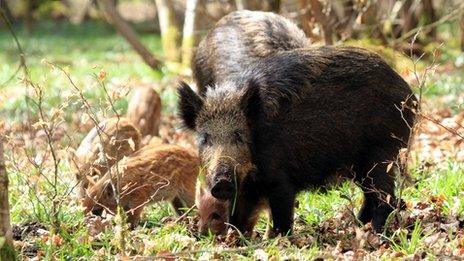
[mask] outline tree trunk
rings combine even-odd
[[[436,17],[435,11],[433,6],[433,2],[430,0],[422,0],[423,10],[424,8],[425,19],[426,25],[434,22],[437,20]],[[436,27],[435,26],[431,28],[432,29],[428,32],[428,36],[432,38],[435,42],[437,35]]]
[[[353,38],[353,34],[355,29],[356,22],[356,18],[357,18],[359,14],[355,9],[355,7],[356,3],[352,0],[347,0],[340,5],[343,9],[343,16],[339,21],[338,25],[336,29],[338,32],[342,41]]]
[[[168,61],[178,62],[180,57],[178,50],[178,43],[180,38],[180,34],[178,29],[175,23],[174,15],[174,11],[171,0],[155,0],[156,5],[158,13],[159,22],[161,33],[161,38],[163,50],[166,57]]]
[[[369,5],[362,15],[361,18],[362,23],[368,26],[366,31],[371,37],[375,39],[379,39],[381,41],[382,45],[388,45],[388,40],[382,30],[382,26],[379,15],[382,9],[378,2],[374,2]]]
[[[190,68],[192,58],[193,48],[195,44],[195,36],[194,32],[195,28],[196,10],[197,10],[198,0],[187,0],[186,5],[183,33],[182,46],[182,63],[186,68]]]
[[[145,63],[155,70],[159,70],[161,66],[162,62],[158,59],[154,57],[152,53],[142,44],[134,30],[128,25],[120,15],[116,9],[114,4],[114,0],[101,0],[104,9],[109,19],[115,27],[117,31],[121,34],[132,47],[141,57]]]
[[[319,0],[310,0],[311,6],[311,10],[315,19],[319,24],[322,29],[324,38],[324,41],[326,45],[331,45],[333,44],[332,31],[331,25],[329,23],[328,17],[324,14],[323,10],[323,6]]]
[[[304,12],[300,17],[300,25],[302,29],[305,33],[307,37],[311,39],[311,41],[314,41],[315,36],[313,33],[314,26],[312,13],[310,9],[310,6],[308,0],[300,0],[300,6],[301,10],[304,10]]]
[[[460,25],[461,41],[461,49],[464,53],[464,12],[461,16],[460,21]]]
[[[235,0],[235,2],[237,10],[246,10],[248,9],[247,5],[247,1],[241,0]]]
[[[25,6],[24,13],[24,26],[25,30],[28,34],[32,33],[32,19],[33,21],[32,12],[32,0],[25,0],[24,2]]]
[[[69,7],[71,11],[69,15],[70,21],[75,24],[81,24],[84,20],[88,11],[92,4],[92,0],[68,0]]]
[[[8,178],[5,165],[3,146],[3,134],[0,133],[0,260],[14,260],[14,251],[12,243],[12,232],[10,224],[9,197],[8,199]]]
[[[264,3],[266,4],[265,11],[269,11],[271,12],[278,13],[280,12],[281,4],[281,0],[268,0]]]
[[[411,8],[414,2],[414,0],[405,0],[405,1],[402,8],[401,9],[401,16],[403,20],[402,33],[403,34],[404,34],[410,31],[416,27],[417,23],[417,21],[414,15],[413,9]]]

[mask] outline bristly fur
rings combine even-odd
[[[78,196],[81,198],[85,196],[85,189],[97,179],[105,174],[109,168],[124,157],[128,156],[138,150],[141,146],[141,135],[138,129],[126,118],[110,118],[101,122],[98,127],[104,133],[100,137],[95,126],[82,141],[78,148],[74,159],[77,164],[78,171],[76,173],[76,177],[79,184]]]
[[[211,87],[218,83],[225,81],[240,74],[253,63],[262,58],[270,56],[280,51],[291,50],[310,46],[310,41],[306,38],[305,33],[289,20],[283,17],[270,12],[248,11],[237,11],[229,14],[221,19],[200,44],[194,55],[192,62],[193,74],[198,86],[200,95],[204,96],[208,86]]]
[[[232,223],[242,230],[252,229],[253,225],[249,221],[256,212],[260,201],[269,201],[276,232],[290,231],[293,212],[293,203],[298,192],[310,188],[325,186],[337,170],[353,167],[355,180],[365,191],[366,200],[359,217],[364,222],[373,221],[376,231],[380,231],[394,204],[394,180],[391,172],[387,173],[385,163],[396,159],[399,149],[406,146],[410,131],[406,123],[413,125],[412,100],[408,98],[413,94],[405,81],[398,75],[377,55],[362,49],[351,47],[321,47],[282,52],[262,59],[238,77],[207,91],[204,101],[204,106],[199,113],[196,129],[217,137],[213,147],[202,148],[202,160],[218,153],[215,148],[228,151],[227,156],[257,166],[258,171],[253,179],[239,175],[237,212],[232,217]],[[250,136],[246,138],[249,147],[236,150],[230,144],[230,130],[247,128]],[[244,93],[248,90],[250,80],[255,82],[254,87],[259,89],[256,101],[249,104],[260,104],[245,114],[241,108]],[[410,106],[401,113],[397,110],[405,100]],[[216,178],[213,162],[209,179]],[[383,203],[388,194],[391,203]],[[251,155],[249,160],[244,159],[244,155]]]

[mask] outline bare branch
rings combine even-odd
[[[421,31],[424,32],[429,32],[434,28],[439,25],[445,22],[457,19],[462,10],[464,10],[464,3],[461,3],[460,5],[454,8],[453,9],[450,13],[444,16],[432,23],[428,24],[424,26],[418,27],[411,30],[402,34],[402,36],[392,42],[392,45],[395,46]]]
[[[178,46],[178,42],[180,38],[180,33],[175,23],[174,15],[174,10],[172,1],[168,0],[155,0],[156,5],[158,13],[158,16],[161,33],[161,40],[164,53],[168,61],[174,62],[178,62],[179,58]]]

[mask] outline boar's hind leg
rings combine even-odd
[[[374,194],[365,190],[367,189],[363,189],[365,197],[363,204],[359,212],[358,217],[359,221],[363,224],[365,224],[372,221],[374,210],[375,209],[376,197]]]
[[[386,172],[386,164],[382,163],[377,163],[373,164],[367,164],[368,168],[365,168],[363,173],[365,173],[363,177],[358,180],[364,193],[365,199],[362,207],[358,216],[359,220],[364,223],[372,222],[372,226],[377,233],[381,232],[390,213],[394,210],[395,202],[395,198],[394,194],[395,186],[393,176],[389,173]]]

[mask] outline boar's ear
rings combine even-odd
[[[182,81],[180,81],[178,89],[178,94],[179,98],[178,107],[179,112],[178,113],[182,121],[184,126],[189,129],[194,130],[195,128],[195,123],[197,116],[199,112],[203,106],[203,102],[202,98],[191,89],[189,85]]]
[[[244,93],[241,99],[240,105],[241,109],[245,112],[247,116],[251,118],[253,116],[257,114],[260,109],[260,105],[261,101],[260,96],[260,91],[259,85],[256,80],[252,79],[250,80],[249,80],[244,88]]]

